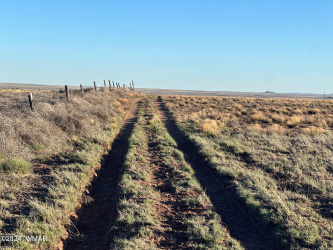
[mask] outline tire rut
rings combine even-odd
[[[118,186],[122,172],[122,168],[128,149],[128,140],[137,118],[139,107],[141,103],[140,99],[134,100],[134,102],[126,118],[125,123],[112,144],[112,147],[105,159],[96,178],[92,182],[91,186],[88,188],[92,191],[83,195],[83,204],[80,209],[78,218],[69,232],[69,237],[64,243],[64,249],[68,249],[72,250],[79,249],[108,249],[109,243],[111,242],[112,236],[110,233],[111,226],[117,215],[118,190]]]
[[[236,199],[231,191],[228,190],[228,183],[218,176],[204,159],[204,157],[198,152],[198,148],[183,134],[168,111],[160,97],[154,102],[161,119],[164,123],[169,133],[177,143],[178,149],[183,152],[187,162],[190,163],[195,172],[197,178],[210,198],[216,210],[220,215],[223,223],[225,223],[229,230],[232,237],[236,239],[247,249],[284,249],[277,241],[276,243],[274,232],[263,225],[261,221],[252,217]]]

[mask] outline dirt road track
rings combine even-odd
[[[103,164],[98,175],[92,183],[91,193],[84,195],[84,203],[79,214],[76,227],[72,227],[69,238],[64,244],[64,249],[68,249],[72,250],[77,249],[108,249],[112,236],[110,233],[111,226],[117,215],[116,205],[118,198],[118,185],[121,175],[121,171],[128,149],[128,139],[136,121],[141,99],[136,99],[133,104],[127,116],[123,127],[113,142],[112,147]]]
[[[272,232],[263,226],[261,222],[250,216],[234,197],[232,192],[229,192],[226,185],[212,170],[208,164],[198,152],[198,150],[195,145],[188,140],[185,135],[181,132],[172,118],[164,104],[159,97],[155,102],[157,110],[169,133],[177,143],[178,147],[184,154],[186,160],[190,163],[196,174],[197,178],[206,191],[217,211],[220,215],[223,221],[227,226],[232,236],[241,242],[242,245],[247,249],[284,249],[275,241],[275,237]]]

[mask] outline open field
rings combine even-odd
[[[331,100],[270,98],[187,96],[146,96],[121,87],[97,91],[88,90],[84,93],[72,92],[68,102],[63,92],[47,90],[34,91],[35,109],[31,112],[27,99],[28,90],[0,90],[0,98],[0,234],[7,237],[0,246],[7,249],[181,249],[333,249],[333,150],[332,146],[333,110]],[[25,240],[13,241],[8,237],[13,235],[22,237],[41,236],[39,240],[30,241]]]
[[[324,94],[296,93],[279,93],[251,92],[241,92],[221,91],[187,90],[148,88],[136,88],[134,92],[150,95],[179,95],[202,96],[212,96],[235,97],[243,97],[266,98],[278,98],[317,99],[324,99]],[[0,83],[0,89],[17,89],[46,90],[61,90],[65,87],[62,85],[47,85],[31,84],[9,83]],[[329,99],[333,99],[333,94],[326,94],[325,98]],[[92,87],[93,83],[87,84],[83,83],[82,85],[86,87]],[[79,86],[70,86],[70,89],[79,89]],[[103,85],[102,81],[96,83],[100,87],[104,86]]]
[[[313,99],[324,99],[324,95],[322,94],[290,93],[275,93],[271,92],[267,93],[263,92],[247,92],[215,91],[193,90],[164,89],[141,88],[136,88],[136,92],[138,92],[150,95],[175,95],[198,96],[211,96],[234,97],[243,97],[266,98],[295,98],[300,99],[298,98]],[[332,99],[333,95],[331,94],[325,94],[325,98]]]
[[[333,113],[332,101],[326,100],[238,98],[163,96],[162,100],[170,111],[180,129],[196,147],[207,160],[210,166],[215,172],[230,188],[237,199],[253,216],[258,218],[275,232],[276,239],[287,248],[321,248],[325,249],[333,247],[333,209],[333,179],[332,162],[333,158],[332,143],[333,136],[331,118]]]

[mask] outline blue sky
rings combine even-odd
[[[105,78],[122,83],[129,83],[133,79],[137,87],[189,89],[198,90],[244,91],[262,92],[268,90],[278,92],[333,93],[333,1],[297,0],[253,0],[243,1],[239,0],[201,1],[191,0],[147,1],[90,1],[84,0],[30,1],[0,0],[0,82],[49,84],[90,85],[96,80],[100,86]]]

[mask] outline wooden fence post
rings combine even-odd
[[[94,85],[95,92],[97,92],[97,86],[95,80],[94,83],[93,81]]]
[[[111,91],[111,82],[112,81],[108,80],[109,84],[109,88]]]
[[[69,94],[69,90],[68,85],[65,85],[66,98],[68,102],[70,98]]]
[[[29,104],[30,104],[31,111],[33,111],[34,108],[33,103],[33,97],[31,92],[28,96],[29,100]]]
[[[134,92],[134,83],[132,79],[132,86]]]
[[[84,93],[84,92],[82,84],[80,84],[80,90],[83,95]]]

